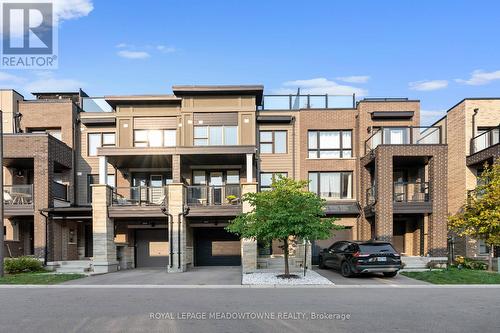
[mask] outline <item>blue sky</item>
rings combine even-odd
[[[56,90],[71,90],[81,87],[90,95],[170,93],[172,84],[264,84],[267,93],[289,92],[300,86],[305,93],[356,93],[360,96],[379,97],[406,97],[420,99],[424,124],[428,124],[443,115],[444,111],[465,97],[500,97],[500,1],[332,1],[244,1],[216,0],[206,1],[56,0],[56,13],[60,17],[59,34],[59,69],[50,71],[0,70],[0,87],[17,89],[30,99],[29,91]]]

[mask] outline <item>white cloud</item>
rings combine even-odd
[[[53,6],[53,13],[55,24],[58,25],[62,22],[67,20],[76,19],[86,16],[93,10],[93,5],[92,0],[52,0]],[[11,27],[10,32],[12,37],[18,38],[23,35],[23,26],[18,24]],[[0,0],[0,4],[6,3],[10,2],[7,0]],[[36,1],[30,1],[34,3],[39,2],[48,2],[46,1]],[[41,21],[41,15],[36,16],[36,17],[40,16],[39,18]]]
[[[448,85],[448,81],[446,80],[425,80],[421,81],[410,82],[408,87],[412,90],[425,91],[430,91],[442,89],[446,88]]]
[[[461,83],[468,85],[485,85],[495,80],[500,80],[500,70],[495,71],[491,72],[486,72],[482,70],[476,70],[471,73],[471,77],[468,80],[458,79],[455,80],[456,82]]]
[[[83,82],[73,79],[59,79],[54,77],[50,77],[46,75],[41,75],[39,79],[32,81],[25,86],[24,85],[24,90],[31,92],[42,92],[65,91],[76,91],[80,88],[86,86]]]
[[[274,91],[277,94],[294,94],[297,92],[297,88],[300,88],[301,93],[306,94],[321,94],[344,95],[349,95],[354,93],[358,96],[367,96],[367,90],[360,88],[352,86],[339,84],[333,81],[329,80],[325,78],[315,78],[311,79],[301,80],[288,81],[283,83],[283,87]]]
[[[116,48],[125,48],[130,46],[129,44],[125,43],[120,43],[116,45]]]
[[[157,45],[156,48],[159,51],[163,53],[172,53],[177,51],[175,47],[162,45]]]
[[[337,80],[349,83],[365,83],[369,81],[370,77],[371,76],[347,76],[345,77],[338,77],[336,78]]]
[[[0,82],[12,85],[18,84],[26,81],[26,79],[18,76],[13,75],[8,73],[2,72],[0,72]]]
[[[126,50],[122,50],[117,52],[117,55],[124,58],[131,59],[143,59],[151,57],[149,56],[151,55],[147,52],[143,51],[134,51]]]

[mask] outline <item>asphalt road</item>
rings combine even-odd
[[[0,332],[184,332],[188,333],[199,332],[367,332],[500,332],[500,288],[452,288],[389,286],[362,287],[348,286],[328,288],[242,288],[238,286],[231,288],[193,288],[169,287],[152,289],[142,288],[84,286],[59,288],[22,288],[10,289],[0,288]],[[314,319],[322,313],[337,314],[337,318]],[[246,319],[230,319],[235,315],[246,316]],[[257,315],[269,317],[264,320],[254,319]],[[211,319],[203,319],[211,315]]]

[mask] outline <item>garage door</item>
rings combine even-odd
[[[136,267],[168,267],[169,244],[168,241],[167,229],[145,229],[143,230],[136,230],[135,234],[136,244]]]
[[[195,244],[195,266],[237,266],[241,265],[241,247],[239,237],[226,231],[222,228],[194,228]]]
[[[345,240],[353,240],[352,229],[349,227],[345,229],[333,231],[334,235],[330,238],[325,240],[318,240],[312,243],[312,260],[313,264],[318,264],[318,256],[321,250],[330,246],[334,243],[338,241]]]

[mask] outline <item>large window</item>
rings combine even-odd
[[[219,145],[238,145],[238,126],[194,126],[194,146]]]
[[[260,131],[259,136],[260,149],[260,153],[269,153],[280,154],[287,153],[287,131]]]
[[[323,198],[336,199],[352,199],[352,172],[309,172],[309,190]]]
[[[352,158],[352,130],[322,131],[312,130],[308,132],[308,158]]]
[[[97,148],[102,147],[111,146],[115,146],[115,133],[89,133],[88,136],[88,156],[97,156]]]
[[[262,172],[264,173],[260,173],[260,190],[262,191],[266,191],[271,190],[271,186],[273,181],[279,178],[279,176],[287,177],[288,176],[287,172]]]
[[[87,177],[87,201],[88,203],[92,203],[92,187],[91,185],[100,183],[99,182],[99,175],[93,174],[88,174]],[[108,185],[114,188],[116,186],[116,182],[115,175],[113,174],[108,174],[107,177],[107,181],[106,179],[107,185]]]
[[[134,147],[171,147],[176,146],[176,130],[168,129],[170,130],[134,130]]]

